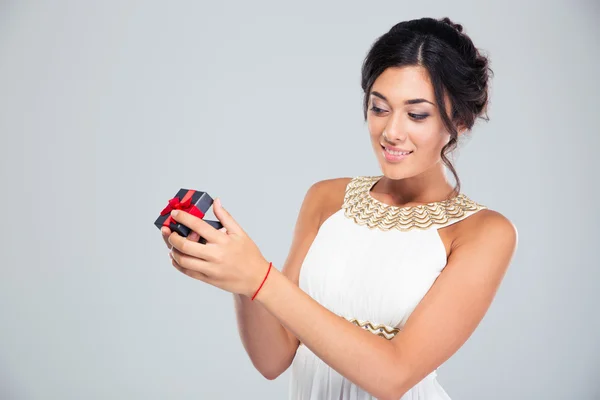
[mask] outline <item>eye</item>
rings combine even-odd
[[[422,120],[428,117],[430,115],[426,114],[418,114],[408,113],[408,115],[412,118],[416,120]]]
[[[379,114],[385,112],[386,110],[378,108],[379,107],[373,106],[369,109],[372,110],[375,114]]]

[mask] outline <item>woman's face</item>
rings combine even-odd
[[[416,176],[436,166],[440,166],[442,148],[450,140],[450,135],[443,124],[438,108],[435,104],[434,90],[426,69],[418,66],[388,67],[374,82],[369,98],[367,120],[372,144],[384,174],[391,179],[401,179]],[[386,155],[383,146],[388,146],[412,152],[408,155]],[[446,111],[450,112],[450,101],[446,95]]]

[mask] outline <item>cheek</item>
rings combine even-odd
[[[411,140],[412,142],[420,152],[427,153],[439,154],[441,150],[448,140],[448,135],[445,134],[439,131],[435,131],[424,129],[420,132],[415,132],[415,134],[411,135]]]
[[[446,142],[441,134],[437,134],[435,135],[431,135],[425,138],[421,138],[417,141],[416,146],[419,151],[427,155],[427,158],[439,158],[442,150]]]
[[[376,119],[371,119],[371,118],[367,120],[367,124],[368,130],[370,133],[372,137],[378,137],[382,132],[384,128],[385,124],[380,121]]]

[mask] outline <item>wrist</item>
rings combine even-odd
[[[277,270],[274,266],[271,266],[271,269],[266,278],[262,284],[261,290],[255,290],[251,297],[254,296],[254,300],[264,305],[266,301],[274,295],[276,287],[279,283],[280,278],[283,276],[281,272]],[[258,285],[256,288],[258,289]]]
[[[273,269],[272,262],[270,262],[264,259],[260,262],[260,266],[255,269],[263,272],[259,275],[258,275],[255,280],[251,285],[250,292],[246,294],[249,299],[254,300],[257,296],[260,291],[262,291]]]

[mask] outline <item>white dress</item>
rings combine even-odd
[[[447,263],[445,247],[437,230],[461,220],[486,207],[471,200],[462,193],[452,199],[410,207],[393,207],[372,198],[370,190],[382,176],[356,176],[347,184],[342,207],[323,222],[303,261],[299,278],[300,288],[329,310],[371,332],[390,339],[403,327],[411,313],[433,284]],[[376,398],[340,374],[316,356],[311,350],[301,343],[291,366],[289,396],[290,400],[359,400]],[[405,394],[400,400],[446,400],[451,399],[438,382],[435,369]]]

